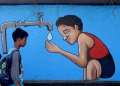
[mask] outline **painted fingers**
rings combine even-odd
[[[47,46],[45,46],[48,51],[52,53],[59,53],[60,49],[58,46],[50,42],[46,41],[45,45]]]

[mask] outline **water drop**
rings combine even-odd
[[[48,35],[47,34],[47,39],[50,40],[54,39],[53,38],[52,33],[50,31]]]

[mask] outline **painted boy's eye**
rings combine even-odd
[[[69,30],[67,30],[62,31],[64,32],[65,35],[68,31]]]

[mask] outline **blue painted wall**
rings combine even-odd
[[[99,79],[102,81],[119,81],[120,79],[120,69],[119,65],[120,59],[119,60],[120,54],[120,23],[120,6],[83,6],[77,5],[76,4],[74,8],[70,5],[58,5],[60,6],[54,5],[34,5],[36,6],[28,5],[3,5],[1,6],[0,7],[0,26],[2,23],[14,21],[18,22],[20,19],[23,23],[25,21],[23,20],[32,21],[36,21],[38,20],[37,13],[40,12],[44,13],[43,17],[43,21],[51,21],[53,25],[53,31],[51,31],[53,36],[53,40],[50,42],[52,42],[58,45],[63,49],[67,51],[75,54],[78,55],[78,48],[77,43],[73,45],[70,45],[64,41],[63,40],[62,36],[58,33],[55,23],[58,18],[59,17],[70,14],[76,15],[80,17],[82,19],[84,27],[83,31],[92,33],[101,39],[105,44],[108,48],[112,55],[114,59],[116,67],[116,71],[113,77],[112,77],[108,79]],[[83,69],[79,67],[62,55],[54,53],[50,53],[46,50],[45,45],[46,38],[49,32],[46,26],[45,26],[41,28],[39,26],[35,26],[23,27],[24,26],[20,27],[25,30],[29,33],[29,36],[27,40],[27,44],[24,48],[20,48],[20,51],[23,58],[24,64],[24,73],[25,71],[24,79],[27,80],[83,80]],[[16,29],[14,28],[8,28],[7,31],[7,43],[8,51],[13,45],[12,32]],[[0,53],[2,53],[2,41],[0,40]],[[3,58],[7,54],[2,54]],[[114,7],[114,16],[113,13],[113,7]],[[37,14],[33,15],[33,13],[34,12]],[[0,35],[0,39],[1,39],[1,33]]]

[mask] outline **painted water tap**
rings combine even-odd
[[[28,26],[37,26],[38,25],[41,29],[41,27],[46,26],[49,31],[52,31],[53,29],[52,22],[48,21],[43,21],[42,17],[43,13],[38,13],[38,16],[40,16],[38,20],[39,21],[34,21],[26,22],[28,21],[20,22],[22,21],[17,22],[13,21],[14,22],[8,22],[1,24],[0,30],[2,41],[3,54],[7,54],[8,53],[7,49],[7,45],[6,34],[6,29],[9,28],[16,28],[18,25],[19,27],[23,26],[27,27]]]

